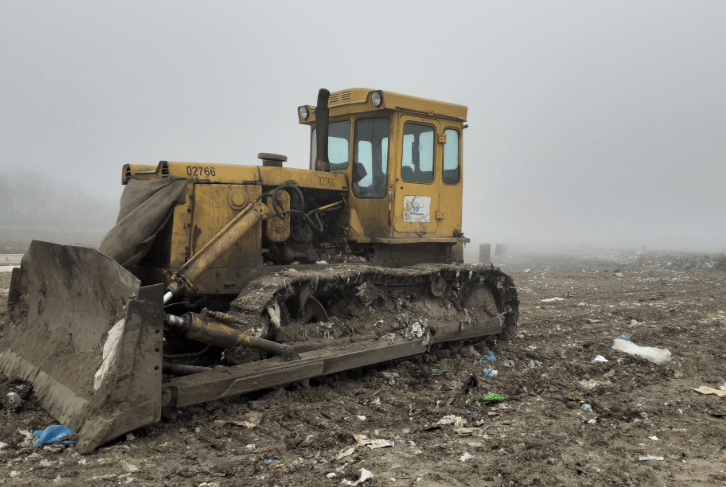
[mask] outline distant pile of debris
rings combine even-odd
[[[726,271],[726,253],[722,253],[714,255],[679,252],[655,251],[646,251],[608,250],[597,255],[598,258],[611,261],[629,267],[652,266],[656,266],[680,270],[688,270],[697,269]]]

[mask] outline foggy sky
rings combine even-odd
[[[318,88],[339,90],[356,86],[387,90],[468,105],[470,127],[464,132],[465,234],[475,242],[538,242],[714,251],[726,249],[726,1],[689,1],[407,2],[196,2],[190,1],[42,2],[4,0],[0,5],[0,169],[5,175],[19,169],[36,171],[66,187],[70,183],[104,202],[118,202],[122,163],[156,164],[160,160],[258,164],[257,152],[286,153],[292,167],[307,168],[309,128],[297,125],[296,106],[315,103]]]

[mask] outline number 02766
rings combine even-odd
[[[186,166],[186,172],[188,176],[196,177],[207,176],[207,177],[211,176],[215,176],[216,174],[214,167],[210,166]]]

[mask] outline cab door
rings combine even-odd
[[[438,121],[419,117],[403,116],[400,123],[399,152],[400,156],[397,161],[393,161],[397,170],[393,189],[394,195],[393,222],[394,230],[399,233],[410,233],[420,237],[427,236],[434,236],[437,230],[436,210],[439,206],[439,195],[440,173],[437,169],[440,157],[438,143],[439,126]]]

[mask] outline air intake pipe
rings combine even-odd
[[[318,171],[330,172],[330,165],[328,157],[328,144],[329,122],[329,110],[328,105],[330,94],[328,90],[323,88],[319,90],[317,104],[315,112],[316,119],[317,143],[317,155],[314,168]]]

